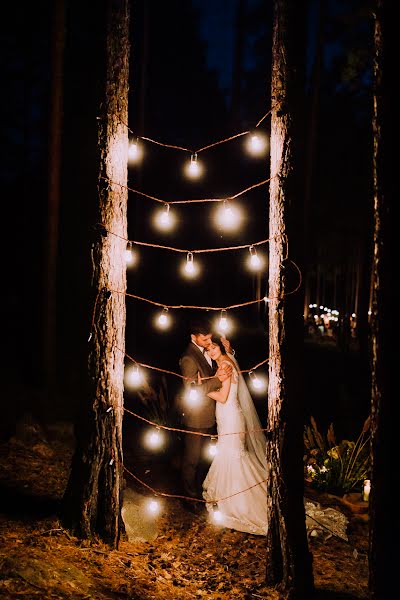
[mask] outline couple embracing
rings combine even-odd
[[[181,471],[184,495],[195,500],[186,504],[193,511],[203,504],[195,499],[205,500],[207,509],[210,513],[216,503],[222,516],[221,525],[236,530],[265,536],[267,529],[267,499],[266,484],[267,472],[265,454],[265,437],[254,405],[228,339],[213,336],[210,323],[206,320],[196,320],[190,325],[190,342],[180,360],[180,367],[184,382],[180,407],[185,428],[193,432],[185,434],[184,447]],[[211,435],[215,435],[215,423],[217,427],[217,452],[207,473],[204,459],[205,447]],[[194,405],[187,405],[184,398],[193,381],[201,399]]]

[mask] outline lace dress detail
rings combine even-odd
[[[266,483],[256,485],[267,478],[266,466],[261,464],[254,452],[250,452],[246,447],[245,420],[238,398],[238,373],[234,368],[232,376],[230,391],[226,403],[217,402],[216,415],[218,432],[217,453],[213,461],[203,484],[203,497],[208,501],[207,508],[210,513],[213,509],[212,502],[217,501],[219,510],[222,515],[221,525],[233,529],[254,534],[263,535],[267,534],[267,504]]]

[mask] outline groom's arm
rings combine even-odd
[[[184,378],[184,383],[185,387],[189,386],[191,381],[195,381],[197,384],[199,370],[198,366],[194,360],[189,356],[184,356],[180,362],[180,366],[181,372]],[[202,383],[202,393],[207,394],[208,392],[215,391],[221,388],[221,381],[215,376],[211,378],[205,379]]]

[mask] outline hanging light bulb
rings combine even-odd
[[[257,271],[261,269],[263,265],[263,262],[260,257],[259,257],[255,248],[252,244],[249,248],[250,256],[249,264],[249,268],[253,271]]]
[[[200,398],[200,395],[196,385],[195,382],[191,382],[190,387],[186,395],[186,400],[187,404],[193,408],[194,407],[198,406]]]
[[[141,147],[138,142],[138,138],[134,141],[129,144],[128,153],[128,159],[130,163],[139,163],[142,158],[142,151]]]
[[[186,261],[183,265],[183,275],[188,278],[192,278],[196,277],[199,272],[199,268],[197,264],[194,263],[194,259],[192,251],[187,253]]]
[[[212,517],[215,523],[221,523],[223,518],[223,516],[221,512],[218,508],[218,504],[216,503],[213,504]]]
[[[169,312],[167,307],[164,307],[161,313],[160,312],[157,318],[157,326],[161,329],[165,330],[169,328],[171,323]]]
[[[241,223],[243,218],[243,215],[237,207],[233,207],[227,200],[223,200],[222,206],[220,201],[215,214],[215,219],[217,226],[221,229],[225,231],[233,231],[237,230]]]
[[[190,162],[186,164],[185,169],[186,174],[189,178],[193,179],[197,179],[202,173],[202,169],[203,171],[201,164],[198,162],[197,157],[197,153],[195,153],[191,155]]]
[[[134,389],[139,387],[142,385],[144,378],[142,373],[139,368],[139,365],[135,365],[129,368],[128,367],[125,377],[126,382],[127,386]]]
[[[225,332],[228,330],[227,311],[223,309],[222,311],[221,309],[221,314],[219,324],[219,330],[223,332]]]
[[[130,267],[134,265],[136,261],[136,256],[133,250],[132,246],[132,242],[128,242],[127,247],[125,251],[125,259],[127,267]]]
[[[267,386],[267,382],[265,378],[261,376],[259,377],[252,371],[249,372],[249,377],[251,386],[254,391],[260,393],[266,390]]]
[[[267,137],[262,133],[259,132],[255,133],[250,133],[246,138],[246,148],[249,154],[253,156],[262,156],[266,154],[268,149],[268,142]]]
[[[170,206],[167,202],[163,209],[156,211],[153,222],[157,228],[163,231],[168,231],[172,230],[175,225],[176,221],[174,214],[170,212]]]
[[[207,448],[207,454],[210,458],[214,458],[217,455],[218,451],[217,442],[217,438],[213,437],[212,437],[209,444]]]
[[[157,498],[153,498],[147,502],[147,511],[153,515],[158,515],[161,509],[160,503]]]
[[[152,449],[156,449],[160,448],[163,444],[163,437],[162,432],[161,432],[159,427],[156,427],[156,429],[151,429],[151,430],[147,432],[145,439],[146,443],[147,446]]]

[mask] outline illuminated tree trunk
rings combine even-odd
[[[92,283],[94,316],[89,347],[89,382],[88,403],[80,412],[77,427],[77,447],[72,465],[72,469],[64,500],[64,523],[82,537],[97,535],[112,546],[117,546],[121,528],[122,436],[123,383],[125,337],[125,296],[111,291],[126,291],[126,270],[125,255],[127,232],[127,190],[120,185],[127,186],[127,162],[128,140],[127,122],[129,58],[129,21],[128,0],[106,0],[104,4],[106,19],[104,45],[104,87],[100,93],[98,149],[99,155],[98,201],[96,223],[102,225],[92,247]]]
[[[271,173],[269,226],[270,230],[269,303],[269,397],[266,453],[268,466],[269,510],[269,528],[267,538],[267,567],[266,578],[269,585],[281,584],[282,598],[303,600],[312,596],[313,584],[311,554],[309,553],[305,526],[303,456],[303,427],[304,421],[302,380],[303,362],[303,295],[300,288],[294,294],[290,294],[299,282],[299,274],[293,263],[285,259],[288,248],[290,257],[302,269],[303,237],[302,231],[304,200],[303,166],[300,160],[304,146],[302,127],[304,120],[303,107],[304,39],[305,28],[304,5],[286,0],[275,0],[272,57]]]
[[[375,18],[374,110],[373,119],[374,149],[374,239],[372,273],[371,338],[372,374],[371,426],[372,448],[372,475],[369,511],[370,521],[369,554],[369,578],[370,596],[372,600],[386,600],[393,597],[393,590],[397,586],[398,554],[388,540],[388,533],[392,532],[397,547],[396,533],[393,529],[398,513],[398,498],[394,492],[398,478],[397,469],[390,466],[398,451],[398,421],[395,417],[395,402],[398,406],[398,398],[393,395],[392,355],[395,342],[393,333],[395,329],[392,317],[394,309],[392,294],[392,242],[393,196],[395,189],[395,162],[393,158],[394,138],[393,123],[395,119],[394,88],[395,67],[388,62],[396,56],[394,3],[377,0]]]

